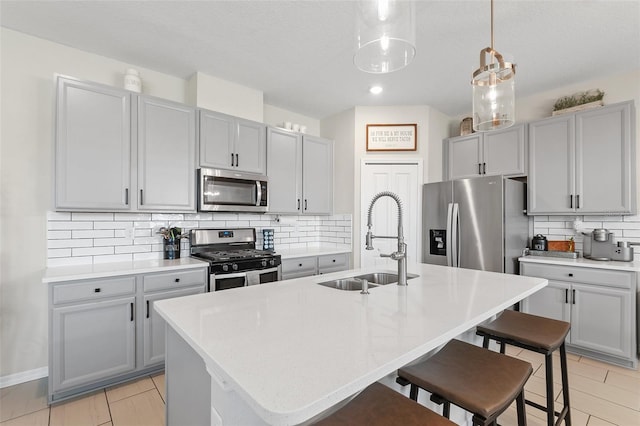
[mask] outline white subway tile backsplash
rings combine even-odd
[[[114,253],[114,246],[108,246],[106,247],[99,247],[77,248],[72,248],[72,256],[89,256],[108,255]]]
[[[282,216],[282,221],[276,221],[277,215],[266,214],[206,213],[184,214],[118,213],[72,213],[48,212],[48,266],[57,266],[153,259],[163,258],[163,247],[162,236],[155,234],[160,227],[182,227],[185,232],[193,228],[251,227],[256,229],[257,246],[262,248],[262,228],[274,229],[275,235],[274,241],[276,248],[296,248],[315,247],[323,245],[351,247],[351,216],[342,214],[328,217],[322,216]],[[189,242],[186,238],[181,241],[182,256],[189,256]]]
[[[103,238],[114,237],[114,230],[74,230],[72,232],[73,238]]]
[[[73,221],[114,221],[114,213],[93,213],[77,212],[73,212],[71,216]]]
[[[66,230],[87,229],[93,229],[93,222],[83,222],[61,221],[48,221],[48,230]]]
[[[68,248],[89,247],[93,246],[93,239],[61,239],[59,240],[49,240],[48,244],[48,248]]]
[[[102,221],[94,222],[94,229],[128,229],[133,228],[133,222],[129,221],[115,222],[117,221],[107,222]]]
[[[54,239],[68,239],[72,238],[72,231],[68,230],[60,231],[55,231],[51,230],[47,232],[47,239],[51,240]]]

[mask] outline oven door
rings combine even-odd
[[[281,266],[272,268],[246,272],[247,277],[248,285],[254,285],[261,284],[278,281],[281,279]]]
[[[234,288],[247,286],[248,284],[247,273],[243,272],[242,273],[220,274],[211,274],[210,279],[210,290],[215,291],[224,290]]]

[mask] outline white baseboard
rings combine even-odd
[[[12,374],[4,376],[0,376],[0,388],[3,388],[22,383],[42,378],[48,376],[48,367],[42,367],[35,369],[26,371]]]

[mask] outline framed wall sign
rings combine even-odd
[[[366,127],[367,138],[366,139],[366,151],[416,151],[417,147],[417,139],[416,134],[417,128],[417,124],[368,124]]]

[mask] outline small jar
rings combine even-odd
[[[141,93],[141,80],[138,71],[130,68],[126,70],[124,77],[124,88],[137,93]]]

